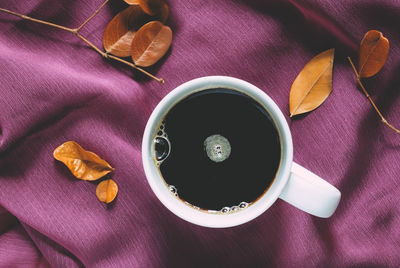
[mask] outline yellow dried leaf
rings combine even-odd
[[[109,180],[105,180],[99,183],[96,189],[96,195],[98,199],[102,202],[108,203],[112,202],[115,198],[118,192],[118,187],[116,183],[111,179],[107,179]]]
[[[330,49],[319,54],[309,61],[298,75],[293,83],[291,88],[289,101],[290,111],[290,117],[312,111],[321,105],[326,99],[332,91],[332,74],[334,55],[334,49]]]
[[[104,176],[114,170],[107,162],[94,153],[89,151],[84,150],[79,144],[73,141],[68,141],[56,148],[53,153],[54,158],[62,162],[69,168],[72,173],[76,178],[89,181],[93,181],[98,179]]]

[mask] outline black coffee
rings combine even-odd
[[[210,89],[192,95],[181,101],[170,110],[166,115],[155,140],[155,149],[161,174],[172,191],[177,193],[179,197],[190,204],[206,210],[214,210],[226,212],[231,206],[234,210],[245,207],[263,194],[273,181],[280,163],[281,151],[278,133],[267,112],[253,99],[237,91],[226,89]]]

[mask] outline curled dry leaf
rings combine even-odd
[[[102,159],[96,154],[92,152],[84,150],[79,144],[73,141],[68,141],[56,148],[53,153],[54,158],[62,162],[69,168],[72,173],[76,178],[84,180],[93,181],[98,179],[109,173],[114,170],[106,161]]]
[[[334,49],[330,49],[315,56],[312,60],[308,62],[296,78],[291,87],[289,103],[290,105],[290,117],[311,111],[315,109],[322,104],[332,91],[332,74],[334,55]]]
[[[168,50],[171,44],[172,40],[172,32],[169,27],[164,25],[158,21],[153,21],[148,23],[139,29],[135,35],[132,41],[132,59],[135,64],[139,66],[146,67],[150,66],[157,62]]]
[[[123,57],[127,57],[131,55],[131,44],[133,37],[138,29],[142,26],[144,21],[148,20],[148,16],[138,5],[134,5],[127,8],[121,12],[116,15],[110,22],[107,26],[104,32],[103,37],[103,45],[106,51],[107,52],[116,56]]]
[[[118,192],[118,187],[116,183],[111,179],[107,179],[99,183],[96,189],[96,195],[98,199],[102,202],[108,203],[112,202],[115,198]]]
[[[104,32],[103,37],[103,45],[107,53],[109,53],[119,57],[126,57],[131,56],[131,46],[132,40],[137,30],[146,23],[153,20],[159,20],[163,22],[167,20],[169,12],[167,5],[165,10],[164,8],[161,13],[154,16],[151,16],[145,13],[142,8],[138,5],[132,5],[116,15],[110,22],[107,26]]]
[[[387,38],[385,38],[381,32],[374,30],[369,30],[365,35],[362,40],[360,45],[359,56],[359,60],[358,69],[359,77],[370,77],[376,74],[382,68],[386,61],[388,56],[389,50],[389,42]]]

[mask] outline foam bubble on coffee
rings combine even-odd
[[[230,158],[229,157],[231,153],[231,146],[228,140],[224,137],[218,134],[214,135],[212,135],[207,138],[204,142],[204,147],[209,158],[211,160],[218,163],[222,162],[228,158]]]
[[[171,149],[171,144],[165,131],[165,122],[163,122],[159,128],[157,134],[156,138],[154,139],[155,149],[155,155],[158,167],[167,157],[168,157]]]
[[[208,212],[213,213],[220,213],[225,214],[235,212],[239,212],[237,211],[242,210],[248,207],[250,204],[246,202],[241,202],[239,205],[230,207],[227,206],[222,208],[220,211],[208,210]],[[168,187],[170,192],[176,197],[179,198],[178,193],[178,189],[173,185],[169,185]],[[186,201],[183,202],[188,205],[198,210],[201,210],[201,208],[190,203]]]
[[[178,196],[178,192],[175,186],[171,185],[169,185],[169,189],[172,194],[176,196]]]

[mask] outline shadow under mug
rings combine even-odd
[[[235,78],[223,76],[209,76],[195,79],[187,82],[177,87],[161,100],[152,113],[147,123],[144,133],[142,144],[142,159],[146,177],[151,188],[160,201],[173,213],[185,220],[198,225],[215,228],[230,227],[245,223],[257,217],[265,211],[279,198],[308,213],[320,217],[327,218],[331,216],[337,208],[341,195],[340,191],[330,184],[310,171],[293,162],[293,147],[291,133],[285,118],[279,108],[270,97],[257,87],[245,81]],[[258,102],[267,111],[274,123],[280,137],[281,147],[281,161],[275,179],[266,192],[254,202],[246,208],[236,212],[224,214],[218,213],[210,213],[195,208],[185,203],[174,195],[169,189],[154,161],[154,139],[161,122],[170,109],[179,102],[190,95],[203,90],[216,88],[224,88],[237,90],[249,96]]]

